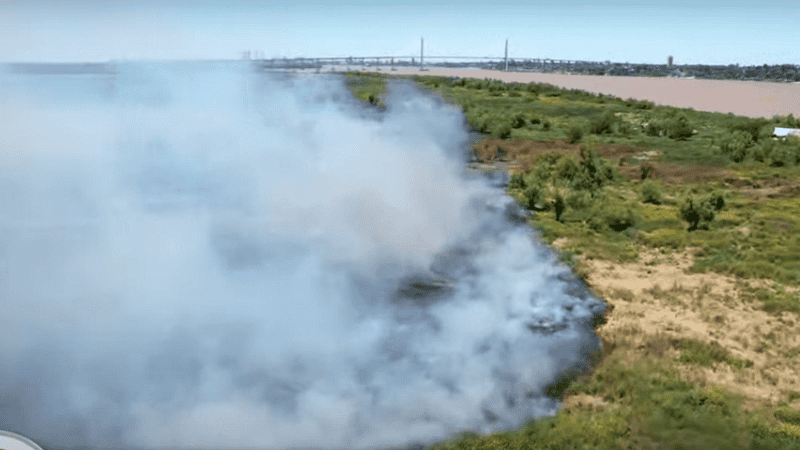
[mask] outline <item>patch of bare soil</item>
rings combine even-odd
[[[751,411],[786,400],[788,391],[800,391],[800,359],[795,355],[800,349],[800,317],[792,313],[784,313],[779,319],[758,309],[758,305],[744,301],[740,284],[734,277],[715,274],[693,274],[688,272],[696,248],[666,256],[652,250],[642,249],[639,262],[623,264],[596,260],[584,261],[589,273],[589,282],[596,293],[607,301],[611,310],[607,315],[607,323],[598,328],[598,334],[603,341],[611,344],[623,341],[638,351],[639,357],[678,358],[681,339],[692,339],[723,348],[731,357],[753,361],[752,366],[736,369],[723,362],[715,362],[710,368],[692,364],[679,364],[679,370],[685,378],[703,387],[717,386],[742,395],[745,400],[745,408]],[[800,398],[789,405],[800,409]],[[589,405],[594,399],[576,399]]]
[[[737,178],[733,179],[729,178],[725,181],[725,186],[737,189],[743,194],[756,201],[768,198],[779,198],[794,197],[800,195],[800,181],[781,178],[768,179],[754,182]]]
[[[643,164],[651,166],[653,170],[648,177],[659,180],[668,185],[679,185],[687,183],[705,183],[713,181],[718,181],[723,182],[736,176],[734,172],[721,166],[691,166],[655,161],[648,161]],[[635,180],[641,178],[641,165],[623,165],[618,168],[621,174],[631,179]]]

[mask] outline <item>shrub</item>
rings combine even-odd
[[[609,134],[613,132],[613,127],[619,120],[612,110],[605,110],[601,115],[590,122],[589,131],[592,134]]]
[[[567,205],[571,208],[577,210],[581,210],[589,207],[593,204],[592,197],[585,191],[575,190],[571,190],[567,195],[565,199]]]
[[[766,162],[770,161],[771,154],[775,147],[775,141],[768,139],[762,139],[754,146],[750,150],[750,156],[754,161],[761,162]]]
[[[784,143],[775,147],[770,154],[769,159],[771,166],[775,167],[792,166],[800,162],[800,143],[797,138],[791,138]]]
[[[540,124],[541,123],[541,119],[537,117],[533,117],[530,119],[530,123],[534,125]]]
[[[524,190],[526,186],[523,175],[519,173],[516,173],[511,175],[509,179],[508,188],[513,189],[522,189]]]
[[[583,136],[583,132],[580,126],[574,125],[569,128],[568,134],[568,143],[573,144],[579,142]]]
[[[554,196],[553,206],[555,213],[555,217],[556,221],[561,222],[561,217],[566,207],[566,203],[562,193],[557,190]]]
[[[651,176],[655,171],[655,169],[651,164],[647,163],[640,166],[640,176],[641,180],[644,180]]]
[[[562,155],[556,162],[553,172],[556,178],[565,180],[571,182],[577,173],[580,167],[579,166],[577,158],[573,155]]]
[[[506,91],[506,85],[502,81],[496,80],[489,80],[488,83],[488,88],[490,92],[499,92],[501,93]]]
[[[690,138],[693,134],[693,129],[687,118],[684,114],[680,114],[679,116],[669,122],[668,127],[668,136],[673,139],[684,140]]]
[[[631,123],[626,121],[620,121],[617,126],[617,130],[620,135],[624,136],[628,136],[632,134],[634,130],[633,131],[633,127]]]
[[[499,120],[492,126],[492,135],[497,138],[503,139],[507,139],[511,133],[512,127],[510,122],[506,120]]]
[[[529,83],[528,83],[526,88],[528,92],[535,94],[539,94],[541,92],[541,88],[539,84],[533,82]]]
[[[525,126],[525,116],[522,112],[518,112],[513,115],[511,123],[511,127],[514,128],[520,128],[524,126]]]
[[[584,146],[581,146],[580,153],[581,160],[579,164],[579,168],[572,180],[571,184],[573,188],[577,189],[588,190],[594,197],[594,193],[608,182],[617,179],[616,167],[601,158],[595,149],[591,149],[587,153]]]
[[[639,217],[631,208],[626,205],[622,205],[617,202],[609,201],[603,201],[596,204],[592,211],[592,215],[587,221],[588,226],[596,231],[601,232],[608,229],[619,232],[634,226],[639,222]]]
[[[710,222],[714,219],[716,211],[722,209],[725,203],[722,195],[718,193],[714,193],[702,198],[697,198],[690,194],[685,197],[680,205],[679,209],[681,218],[690,224],[688,231],[693,231],[699,229],[703,229],[708,230]]]
[[[619,232],[634,226],[638,223],[638,217],[632,209],[626,206],[627,207],[618,206],[615,204],[609,208],[606,208],[604,216],[606,224],[613,230]]]
[[[776,418],[783,422],[792,424],[796,425],[800,425],[800,411],[799,411],[786,407],[776,410],[774,414]]]
[[[547,190],[541,183],[529,184],[524,190],[523,193],[527,201],[527,209],[540,211],[549,209],[549,205],[546,203]]]
[[[758,141],[764,127],[769,124],[769,121],[765,119],[754,119],[744,118],[739,120],[739,121],[728,127],[731,132],[740,131],[749,134],[754,142]]]
[[[640,194],[643,202],[647,203],[658,204],[662,202],[663,198],[660,186],[658,183],[652,180],[648,180],[641,184],[640,190]]]
[[[657,121],[652,121],[645,127],[645,131],[648,136],[662,136],[666,130],[666,126],[663,122]]]
[[[542,124],[542,130],[545,131],[549,131],[551,127],[551,123],[547,120],[545,120]]]
[[[743,131],[739,131],[737,130],[725,135],[719,143],[720,149],[724,155],[727,155],[733,162],[741,162],[747,157],[749,149],[753,146],[753,141],[751,135]]]

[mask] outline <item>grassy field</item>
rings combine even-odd
[[[497,81],[414,76],[409,79],[463,109],[470,127],[487,135],[472,151],[483,162],[506,161],[510,168],[509,194],[535,212],[530,222],[609,306],[606,323],[596,330],[605,347],[590,375],[566,378],[551,395],[561,398],[566,406],[554,417],[536,421],[517,430],[485,436],[467,435],[432,447],[438,449],[706,449],[800,449],[800,224],[800,139],[776,140],[771,136],[774,126],[800,127],[800,121],[790,116],[761,119],[667,107],[540,84],[507,84]],[[381,106],[386,74],[349,73],[346,80],[358,99]]]

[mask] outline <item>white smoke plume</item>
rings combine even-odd
[[[468,136],[462,114],[405,84],[393,83],[384,113],[358,105],[338,76],[290,76],[254,72],[241,65],[120,64],[115,74],[54,75],[0,74],[0,422],[0,428],[27,436],[47,448],[383,448],[438,441],[465,430],[489,431],[517,426],[557,410],[558,401],[544,394],[566,369],[582,367],[599,344],[591,326],[605,309],[537,239],[501,188],[462,175]]]

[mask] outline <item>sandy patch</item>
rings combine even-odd
[[[753,361],[752,368],[733,369],[726,363],[717,363],[708,368],[690,364],[679,364],[679,372],[688,379],[704,387],[715,385],[743,395],[747,409],[755,409],[763,405],[785,400],[787,391],[800,391],[800,358],[787,357],[800,347],[800,317],[789,312],[778,318],[757,309],[757,304],[744,302],[741,296],[742,288],[736,278],[715,274],[690,274],[694,249],[687,249],[683,252],[665,256],[654,250],[642,250],[639,262],[622,264],[598,260],[584,261],[590,274],[589,281],[596,293],[612,304],[613,312],[607,316],[608,322],[598,329],[598,335],[609,343],[624,340],[645,353],[671,339],[692,339],[708,343],[717,342],[735,358]],[[677,358],[681,352],[667,345],[664,354],[657,357]],[[792,405],[800,408],[800,400],[795,400]]]
[[[390,74],[414,74],[436,76],[497,79],[506,82],[543,82],[570,89],[577,89],[614,96],[626,99],[649,100],[657,104],[714,112],[730,113],[751,117],[763,117],[770,118],[776,115],[800,114],[800,84],[747,81],[640,77],[599,76],[514,72],[472,69],[445,69],[433,68],[420,72],[418,68],[400,68],[396,71],[381,71]],[[373,67],[367,71],[376,71]]]

